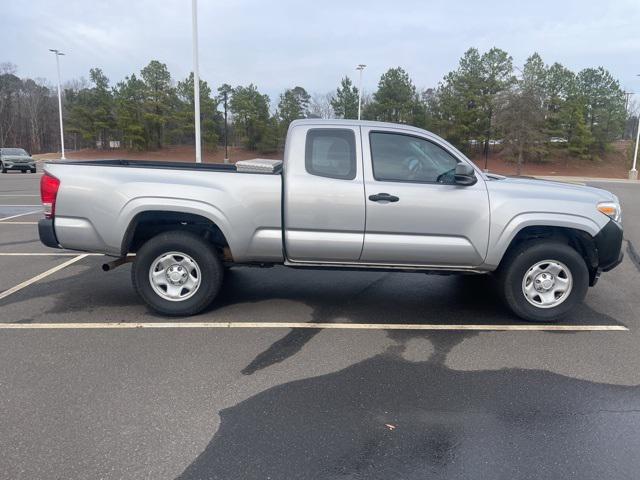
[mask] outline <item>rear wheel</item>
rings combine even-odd
[[[577,251],[568,245],[555,240],[534,240],[522,243],[507,254],[501,265],[498,277],[503,298],[511,310],[517,315],[525,320],[543,322],[556,321],[567,314],[584,299],[589,285],[589,273],[585,261]]]
[[[21,173],[26,174],[27,172],[27,170],[21,170]]]
[[[37,171],[35,167],[31,169],[30,172],[32,173],[36,173],[36,171]]]
[[[0,168],[2,173],[5,174],[7,173],[7,170],[5,166],[3,165],[5,164],[0,163]]]
[[[176,316],[185,316],[194,315],[205,309],[215,298],[219,292],[223,277],[223,268],[219,258],[213,247],[202,238],[190,232],[172,231],[157,235],[145,243],[136,254],[132,270],[132,281],[135,289],[151,309],[163,315]]]

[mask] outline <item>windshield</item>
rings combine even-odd
[[[4,155],[28,156],[28,154],[24,149],[16,148],[2,148],[1,150],[1,154]]]

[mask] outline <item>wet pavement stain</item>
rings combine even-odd
[[[178,478],[182,480],[209,479],[367,479],[480,478],[503,479],[604,479],[633,478],[640,469],[640,435],[640,387],[622,387],[574,379],[546,371],[514,369],[465,372],[448,369],[443,362],[451,348],[476,333],[453,334],[448,332],[389,332],[398,343],[383,353],[334,373],[279,385],[220,412],[220,427],[208,446]],[[426,362],[411,362],[402,357],[404,346],[410,338],[423,338],[433,343],[434,353]]]

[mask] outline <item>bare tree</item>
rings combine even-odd
[[[21,99],[21,106],[26,114],[26,118],[29,126],[29,149],[35,151],[41,151],[41,129],[42,113],[46,100],[50,95],[50,90],[41,79],[35,80],[28,79],[23,84]]]
[[[313,94],[312,97],[309,108],[310,115],[316,118],[328,119],[335,118],[334,110],[331,105],[331,102],[333,98],[333,94],[329,92],[325,94]]]
[[[17,71],[17,66],[14,64],[10,62],[4,62],[0,63],[0,75],[8,74],[12,75],[16,75]]]
[[[507,152],[512,154],[516,158],[517,164],[517,174],[521,175],[523,165],[528,158],[540,158],[546,150],[544,142],[545,138],[543,131],[545,116],[540,96],[536,90],[525,85],[520,85],[497,96],[495,102],[495,118],[497,127],[504,133],[503,141]]]

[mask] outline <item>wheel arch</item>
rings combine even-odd
[[[163,232],[181,230],[191,232],[203,237],[217,249],[225,259],[233,260],[228,240],[220,226],[208,217],[194,213],[168,209],[169,210],[148,210],[137,213],[130,221],[123,236],[120,250],[122,256],[136,252],[146,241]]]
[[[505,258],[508,258],[510,252],[516,248],[524,242],[539,239],[545,239],[562,242],[570,246],[582,256],[589,271],[589,281],[590,285],[594,284],[597,278],[598,264],[598,252],[594,237],[587,231],[577,228],[552,225],[528,225],[518,230],[512,238],[501,257],[498,265],[498,269],[502,268]]]

